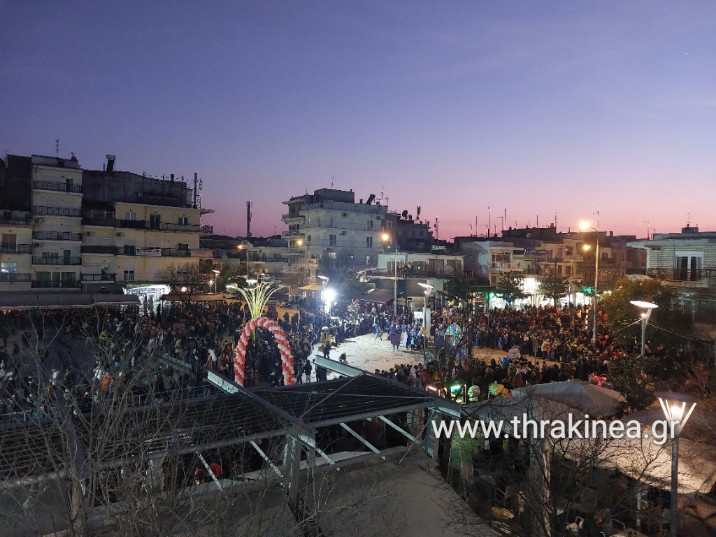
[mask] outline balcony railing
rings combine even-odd
[[[63,288],[67,289],[72,288],[77,288],[81,287],[81,282],[78,280],[71,279],[73,280],[33,280],[31,284],[31,288],[41,288],[45,289],[50,288]]]
[[[38,181],[33,181],[33,188],[37,190],[43,190],[59,192],[74,193],[82,193],[82,185],[69,184],[60,182]]]
[[[11,282],[9,283],[22,282],[31,282],[31,276],[30,274],[11,272],[6,272],[0,271],[0,283],[4,283]]]
[[[155,223],[142,220],[121,219],[117,220],[92,218],[85,216],[82,221],[86,225],[97,225],[110,226],[120,228],[140,229],[162,231],[172,231],[194,233],[199,233],[202,229],[201,225],[191,224],[167,223]]]
[[[161,248],[161,256],[180,257],[191,257],[191,251],[187,249],[181,249]]]
[[[60,216],[69,217],[81,217],[81,209],[77,208],[55,207],[37,206],[33,206],[33,213],[36,215]]]
[[[18,244],[16,245],[0,245],[0,253],[10,253],[27,254],[31,253],[32,249],[32,245],[28,244]]]
[[[201,225],[188,224],[168,223],[160,223],[159,229],[163,231],[177,231],[197,233],[201,231]]]
[[[81,276],[81,281],[86,282],[116,282],[116,273],[91,274],[87,274],[83,273]]]
[[[116,227],[120,228],[145,229],[145,220],[116,220],[115,223]]]
[[[32,225],[32,219],[30,214],[26,212],[22,211],[18,211],[0,210],[0,223],[4,224],[15,225]]]
[[[33,256],[32,260],[32,264],[37,265],[81,265],[81,257],[39,257]]]
[[[699,281],[709,279],[716,279],[716,268],[709,268],[690,270],[668,269],[661,268],[659,269],[628,269],[626,274],[644,274],[658,279],[676,281]]]
[[[114,246],[100,245],[81,245],[81,253],[85,254],[100,254],[117,255],[118,248]]]
[[[39,232],[33,232],[33,239],[36,240],[63,241],[82,241],[82,234],[80,233],[67,232],[47,231],[42,232],[38,231]]]
[[[95,226],[116,227],[116,220],[113,218],[99,218],[95,217],[83,216],[82,219],[82,225]]]

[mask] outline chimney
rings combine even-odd
[[[107,154],[106,156],[107,160],[107,164],[106,171],[110,173],[114,171],[114,165],[116,158],[116,156],[111,154]]]

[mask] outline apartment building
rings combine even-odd
[[[200,216],[210,211],[198,207],[196,191],[184,181],[173,176],[163,179],[114,170],[114,157],[110,156],[104,170],[82,170],[75,156],[69,159],[34,155],[30,157],[9,155],[7,161],[0,161],[0,231],[0,291],[54,290],[59,292],[122,293],[122,287],[161,281],[164,270],[173,265],[180,272],[190,266],[211,262],[211,251],[199,248]]]
[[[322,264],[331,267],[349,266],[364,267],[375,264],[376,256],[383,251],[384,246],[381,241],[381,233],[390,226],[387,222],[388,208],[375,202],[375,196],[371,194],[364,204],[362,199],[356,204],[355,193],[351,190],[347,191],[325,188],[316,190],[312,194],[292,197],[283,203],[288,206],[288,213],[282,216],[283,221],[290,228],[282,234],[289,244],[288,254],[291,259],[291,264],[297,267],[316,267]]]
[[[628,246],[641,249],[646,252],[646,268],[641,273],[657,279],[676,290],[678,296],[695,321],[713,324],[716,317],[716,232],[701,232],[697,226],[686,225],[679,233],[669,233],[655,234],[651,240],[631,241]]]

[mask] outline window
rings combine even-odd
[[[309,242],[310,244],[311,240],[311,235],[308,235],[307,238],[307,242]]]
[[[2,241],[1,245],[3,251],[15,251],[16,247],[16,234],[7,234],[3,233],[2,236]]]
[[[699,279],[700,273],[703,267],[703,252],[683,252],[676,251],[675,268],[675,278],[682,281],[693,281]]]
[[[157,213],[155,213],[150,215],[149,224],[150,229],[159,229],[160,227],[160,215]]]
[[[336,236],[337,235],[332,235],[329,235],[329,245],[332,246],[336,246],[336,241],[337,243]]]
[[[374,221],[372,220],[368,220],[368,227],[369,229],[373,229]]]
[[[126,282],[130,282],[135,280],[135,272],[132,268],[132,270],[124,270],[124,281]]]
[[[188,217],[184,216],[180,216],[178,219],[178,223],[179,225],[183,225],[185,226],[189,224],[188,219]]]
[[[366,248],[372,248],[373,244],[373,238],[371,237],[367,237],[366,240]]]
[[[15,273],[17,272],[17,263],[13,262],[0,262],[0,274]]]
[[[189,250],[189,246],[188,243],[178,243],[177,245],[177,249],[180,250]]]
[[[135,212],[131,210],[125,212],[124,219],[127,220],[135,221],[137,218],[137,216]]]

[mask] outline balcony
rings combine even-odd
[[[30,274],[11,272],[6,272],[2,271],[0,274],[0,283],[31,282],[31,276]]]
[[[81,282],[77,280],[71,279],[73,280],[33,280],[31,284],[31,288],[50,289],[72,289],[81,287]]]
[[[33,189],[38,190],[43,190],[48,191],[69,193],[78,194],[82,194],[82,186],[80,185],[71,184],[59,182],[39,181],[33,181]]]
[[[520,263],[500,262],[492,262],[490,265],[490,269],[493,270],[521,271],[524,271],[528,264],[524,265]]]
[[[26,212],[22,211],[16,211],[2,210],[0,213],[0,223],[7,225],[21,225],[23,226],[32,225],[32,218],[30,214]]]
[[[294,236],[299,237],[303,237],[305,232],[301,231],[297,231],[285,230],[281,232],[281,236],[284,237],[292,237]]]
[[[145,227],[146,221],[142,220],[116,220],[115,223],[116,227],[121,228],[144,229]]]
[[[116,273],[91,274],[86,274],[82,273],[81,276],[81,282],[116,282]]]
[[[60,241],[82,241],[82,233],[63,232],[49,231],[41,232],[33,232],[33,240]]]
[[[117,255],[118,248],[114,246],[94,245],[81,245],[81,253],[86,254],[100,254]]]
[[[32,249],[32,245],[28,244],[19,244],[15,245],[0,245],[0,253],[7,253],[14,254],[12,253],[23,254],[27,254],[31,253]]]
[[[82,219],[82,224],[88,226],[93,226],[116,227],[116,221],[113,217],[109,218],[99,218],[95,217],[83,216]]]
[[[191,257],[191,251],[187,249],[183,249],[161,248],[161,256],[178,257]]]
[[[283,214],[281,217],[282,221],[286,223],[300,223],[304,222],[306,216],[297,214],[292,214],[288,213],[290,214]]]
[[[52,257],[46,256],[40,257],[32,256],[32,265],[81,265],[81,257]]]
[[[197,233],[201,231],[201,226],[197,225],[189,224],[160,223],[159,229],[163,231],[173,231],[186,232]]]
[[[81,217],[81,209],[79,208],[56,207],[38,206],[33,206],[33,213],[36,215],[58,216],[69,217]]]

